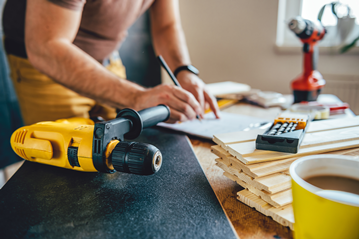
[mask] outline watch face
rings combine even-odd
[[[195,74],[198,75],[199,73],[198,69],[191,65],[188,65],[188,69]]]

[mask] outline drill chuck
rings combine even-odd
[[[162,155],[158,148],[152,145],[148,144],[135,142],[121,141],[116,146],[113,150],[109,158],[115,170],[123,172],[141,175],[150,175],[155,173],[161,168],[162,162]]]
[[[308,41],[304,43],[307,43],[312,44],[320,40],[324,37],[326,30],[323,26],[319,21],[311,21],[301,18],[303,17],[297,16],[297,17],[291,20],[288,24],[289,29],[295,33],[303,42],[303,40]]]
[[[297,34],[301,34],[306,28],[306,24],[304,19],[300,17],[297,17],[295,18],[290,21],[288,25],[290,29],[291,30],[295,33]]]

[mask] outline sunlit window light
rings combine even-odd
[[[306,19],[313,21],[317,19],[318,14],[321,8],[324,4],[328,4],[334,1],[322,0],[302,0],[302,9],[301,16]],[[337,2],[339,2],[345,5],[348,5],[351,9],[351,16],[357,17],[356,18],[356,24],[359,24],[359,1],[357,0],[341,0]],[[324,13],[322,20],[323,25],[328,26],[334,26],[337,24],[337,20],[335,16],[332,14],[331,9],[330,7],[327,7]],[[338,16],[341,17],[347,15],[347,10],[345,7],[341,7],[337,9],[338,13]]]

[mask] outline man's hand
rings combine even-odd
[[[204,111],[207,107],[207,103],[211,109],[214,113],[217,119],[218,117],[219,119],[219,110],[215,97],[210,94],[207,90],[203,81],[196,75],[190,72],[186,71],[181,71],[177,76],[177,78],[183,89],[187,90],[188,91],[193,94],[193,95],[199,103],[201,107],[203,116]]]
[[[197,114],[202,116],[202,110],[200,105],[193,95],[189,92],[183,89],[173,85],[167,84],[164,84],[148,89],[142,92],[139,95],[136,100],[137,105],[134,107],[138,109],[143,109],[161,104],[167,105],[171,109],[171,114],[168,123],[173,123],[179,121],[184,121],[191,120],[195,119]]]

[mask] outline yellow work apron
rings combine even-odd
[[[83,117],[87,118],[96,116],[100,116],[107,120],[116,117],[116,110],[108,106],[100,104],[89,98],[82,96],[71,90],[57,83],[47,76],[41,73],[31,65],[31,63],[26,59],[9,54],[8,59],[11,76],[18,99],[22,115],[25,125],[36,123],[42,121],[52,121],[63,118],[78,117]],[[121,78],[126,78],[126,74],[125,69],[119,57],[109,59],[109,64],[105,67]]]

